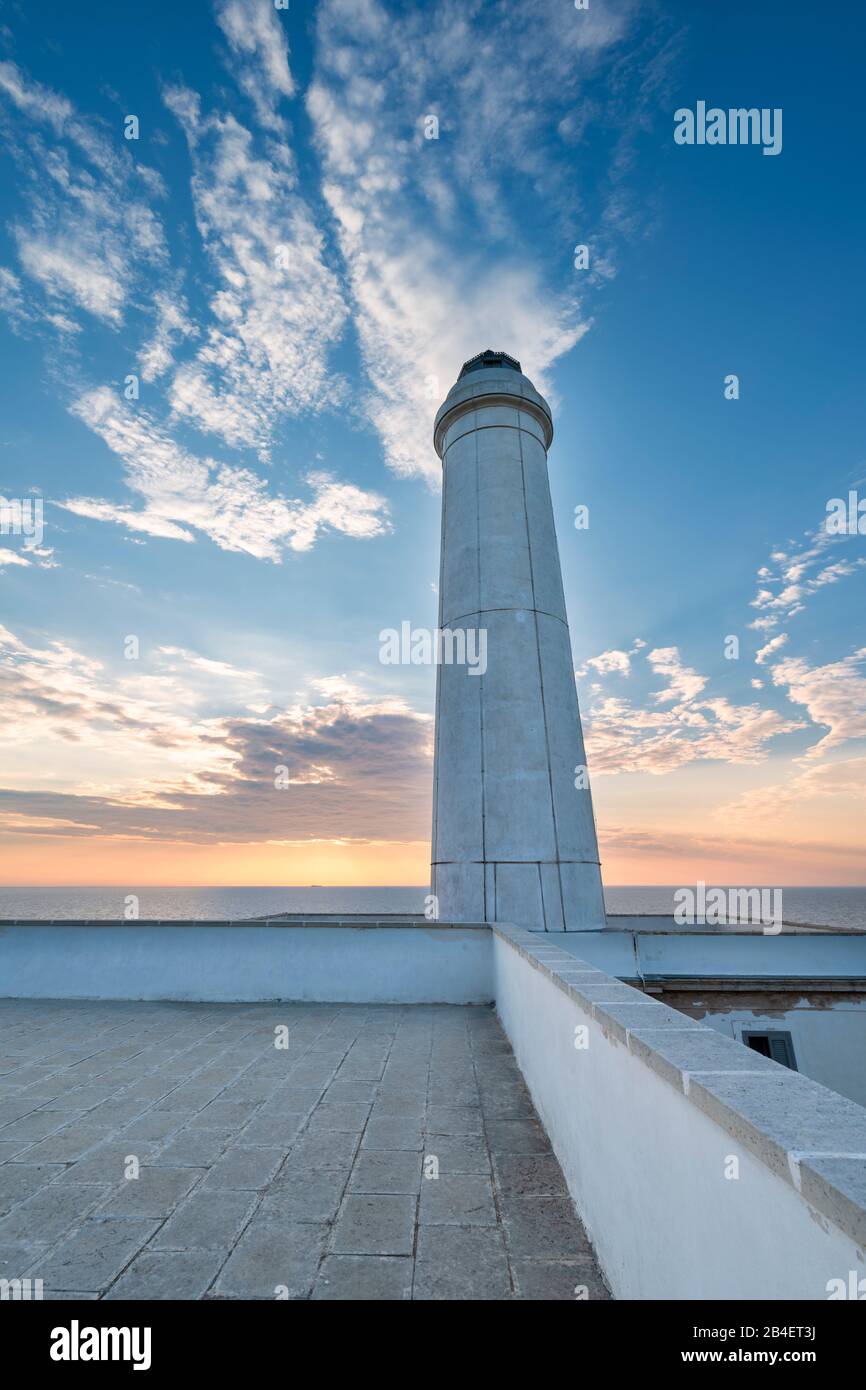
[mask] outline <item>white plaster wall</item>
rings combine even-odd
[[[794,1007],[783,1012],[760,1013],[749,1009],[737,1009],[700,1013],[700,1021],[740,1041],[743,1029],[754,1031],[779,1030],[791,1032],[797,1068],[800,1072],[866,1107],[866,999],[855,1001],[846,1000],[817,1008],[804,998]],[[702,1001],[709,1002],[713,996],[702,995]]]
[[[826,976],[866,976],[866,935],[826,932],[796,935],[739,934],[732,932],[691,932],[682,929],[656,933],[646,930],[647,918],[610,918],[619,929],[596,933],[570,933],[548,938],[560,947],[610,974],[654,978],[692,977],[793,976],[817,977]]]
[[[491,932],[487,929],[420,927],[384,928],[232,925],[228,926],[117,924],[0,927],[0,997],[240,1001],[284,1000],[371,1003],[396,1002],[486,1003],[492,1000]]]
[[[558,934],[547,939],[605,972],[631,980],[644,976],[674,982],[677,977],[756,978],[755,992],[772,989],[774,977],[814,979],[851,978],[866,976],[866,935],[826,932],[797,935],[774,935],[672,931],[657,934],[640,931],[647,919],[622,917],[610,919],[628,930]],[[789,1011],[754,1014],[750,1009],[713,1011],[699,1015],[702,1022],[739,1041],[743,1025],[756,1030],[773,1027],[791,1030],[799,1072],[866,1106],[866,1001],[845,1001],[816,1009],[803,997]],[[694,995],[704,1005],[712,1005],[712,991]]]
[[[827,1280],[866,1274],[866,1259],[856,1245],[684,1096],[600,1028],[581,1007],[500,937],[494,936],[494,975],[497,1009],[613,1293],[619,1298],[694,1299],[826,1299]],[[579,1024],[589,1027],[590,1046],[576,1051],[573,1032]],[[739,1158],[739,1180],[725,1179],[725,1163],[730,1154]]]

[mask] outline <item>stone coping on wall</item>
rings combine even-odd
[[[768,930],[766,926],[759,923],[739,922],[721,924],[689,922],[678,923],[672,914],[642,914],[626,913],[616,914],[607,912],[605,932],[649,936],[752,937],[758,936],[825,935],[866,936],[866,926],[824,925],[783,921],[778,929]]]
[[[278,914],[273,916],[236,919],[212,919],[178,918],[161,919],[139,918],[135,919],[111,918],[80,919],[74,918],[49,919],[33,918],[0,919],[0,927],[43,926],[133,926],[235,927],[242,926],[293,927],[407,928],[412,927],[475,930],[489,929],[499,924],[480,922],[450,922],[428,919],[421,914],[305,914]],[[673,925],[673,919],[661,914],[642,916],[622,913],[621,922],[642,922],[636,934],[687,936],[762,936],[762,929],[753,927],[727,928]],[[825,927],[785,923],[779,935],[831,935],[854,936],[866,934],[866,929]],[[594,935],[635,933],[635,928],[616,924],[617,918],[608,913],[608,926]],[[642,925],[653,920],[672,923],[670,928]],[[534,933],[549,941],[564,933]],[[584,933],[572,932],[566,934],[573,938]]]
[[[686,1098],[782,1180],[792,1186],[820,1216],[829,1220],[862,1248],[866,1248],[866,1109],[825,1087],[770,1060],[626,984],[557,947],[546,935],[495,922],[491,930],[590,1016],[612,1043],[622,1045]]]
[[[798,975],[787,974],[739,975],[735,977],[719,975],[679,975],[672,972],[663,972],[658,974],[630,975],[623,974],[615,977],[623,982],[634,980],[645,994],[652,995],[658,992],[669,993],[695,993],[754,994],[793,993],[802,996],[814,993],[829,994],[866,994],[866,978],[862,975]]]
[[[374,929],[473,930],[490,930],[490,924],[486,923],[429,921],[423,918],[391,917],[312,917],[295,919],[273,918],[217,919],[155,919],[139,918],[126,920],[121,918],[73,919],[0,919],[0,931],[5,927],[136,927],[233,928],[244,927],[297,928],[334,927],[363,930]]]

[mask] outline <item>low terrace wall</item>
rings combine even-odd
[[[771,978],[781,975],[796,977],[862,977],[866,972],[866,936],[861,932],[842,932],[815,929],[799,933],[765,934],[728,928],[704,930],[675,927],[672,918],[670,931],[661,930],[655,925],[665,919],[649,917],[611,917],[608,924],[616,923],[618,929],[592,933],[559,933],[553,938],[559,947],[611,975],[632,980],[649,981],[685,977]]]
[[[494,986],[497,1010],[613,1293],[623,1299],[826,1299],[866,1278],[866,1109],[769,1060],[588,965],[543,935],[494,924]]]
[[[489,927],[388,921],[309,923],[276,920],[272,922],[25,922],[0,924],[0,997],[71,998],[244,1002],[277,1000],[360,1003],[489,1003],[492,999],[492,941]]]

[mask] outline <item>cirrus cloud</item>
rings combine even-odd
[[[71,412],[106,443],[124,463],[127,485],[144,499],[144,506],[136,509],[101,499],[74,497],[58,504],[78,515],[116,523],[153,536],[190,541],[198,529],[222,548],[278,562],[284,549],[309,550],[322,530],[327,528],[361,539],[379,536],[389,529],[386,499],[339,481],[320,469],[309,473],[306,480],[313,494],[312,500],[289,499],[271,492],[254,471],[194,457],[143,411],[133,411],[108,388],[97,388],[78,398]]]

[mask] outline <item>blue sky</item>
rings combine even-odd
[[[381,628],[436,625],[440,495],[431,419],[464,359],[488,345],[512,351],[555,408],[550,475],[607,881],[864,882],[866,538],[822,535],[827,499],[866,491],[863,438],[862,90],[858,8],[757,2],[714,7],[634,3],[388,4],[373,0],[215,1],[133,8],[92,1],[76,6],[6,4],[0,14],[0,496],[45,499],[43,540],[0,534],[1,691],[9,742],[0,792],[0,878],[6,882],[422,882],[428,853],[433,670],[379,664]],[[674,144],[674,111],[697,104],[783,109],[783,151]],[[290,788],[273,788],[275,764],[289,766]],[[590,247],[589,270],[573,267],[578,243]],[[576,505],[590,507],[589,529],[572,526]],[[724,399],[727,374],[739,376],[740,399]],[[123,398],[128,375],[138,377],[139,399]]]

